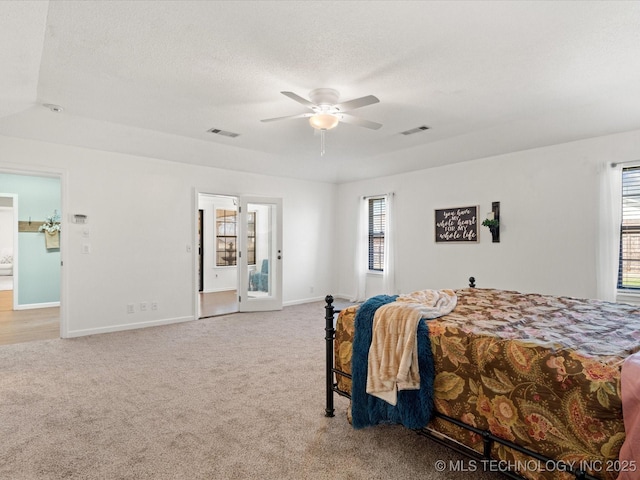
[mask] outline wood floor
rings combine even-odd
[[[1,290],[0,295],[0,345],[5,345],[40,340],[60,338],[60,307],[22,310],[13,310],[13,290]],[[200,300],[200,318],[204,318],[238,312],[237,292],[233,291],[199,294]]]
[[[60,337],[59,307],[44,308],[40,309],[17,310],[13,310],[13,290],[2,290],[0,293],[0,345],[4,345],[39,340],[54,339]]]
[[[230,290],[230,291],[206,293],[199,293],[200,303],[200,318],[204,318],[238,312],[239,310],[237,290]]]

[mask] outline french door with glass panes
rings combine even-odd
[[[239,273],[238,278],[239,308],[241,312],[277,310],[282,309],[282,199],[276,198],[241,196],[239,206],[238,259]]]

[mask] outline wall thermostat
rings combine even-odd
[[[71,219],[73,223],[78,224],[84,224],[88,223],[88,219],[87,215],[81,214],[73,214]]]

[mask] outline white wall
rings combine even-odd
[[[332,287],[333,272],[325,260],[330,254],[331,242],[321,241],[326,226],[321,219],[330,219],[334,211],[335,185],[286,179],[162,161],[140,157],[51,144],[0,136],[0,169],[42,172],[47,171],[62,172],[65,215],[63,219],[63,314],[67,317],[68,336],[74,336],[193,319],[196,290],[196,251],[195,237],[197,206],[195,191],[214,192],[227,195],[253,194],[283,198],[283,299],[286,305],[321,298]],[[68,214],[88,214],[87,226],[70,224]],[[139,302],[158,302],[158,310],[139,311]],[[128,315],[126,305],[135,303],[135,313]],[[90,245],[91,254],[82,254],[84,244]]]
[[[640,160],[640,131],[635,131],[487,158],[474,161],[371,180],[340,185],[338,191],[338,222],[339,240],[336,245],[340,268],[338,288],[341,296],[351,296],[355,290],[353,260],[357,205],[361,196],[395,191],[397,245],[396,254],[396,272],[397,292],[382,292],[376,279],[368,279],[367,294],[408,292],[426,288],[459,288],[467,286],[467,278],[474,275],[478,287],[491,287],[559,295],[596,298],[596,278],[599,189],[599,172],[605,162]],[[488,228],[480,226],[480,242],[476,244],[434,244],[434,209],[478,205],[483,216],[490,211],[492,201],[501,201],[501,243],[492,243]],[[402,161],[399,157],[388,161]]]
[[[64,192],[63,245],[63,311],[67,321],[68,337],[193,319],[196,289],[196,191],[233,195],[251,194],[283,198],[283,298],[286,305],[320,299],[327,293],[348,296],[353,293],[353,257],[357,203],[360,196],[395,191],[397,211],[397,288],[403,292],[424,288],[463,287],[472,274],[479,286],[585,297],[596,296],[598,170],[603,162],[640,160],[640,130],[366,181],[338,185],[264,176],[0,136],[0,170],[26,173],[61,172]],[[433,210],[452,206],[479,205],[482,213],[489,211],[492,200],[501,202],[501,243],[493,244],[488,230],[481,226],[480,243],[472,245],[434,245]],[[69,213],[88,214],[89,223],[84,227],[69,223]],[[139,311],[139,302],[158,302],[158,310]],[[90,244],[91,254],[82,254],[83,244]],[[130,302],[137,308],[132,315],[125,310]],[[402,161],[401,153],[388,161]],[[369,294],[380,293],[371,288]]]

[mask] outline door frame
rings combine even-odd
[[[199,285],[199,276],[198,272],[199,254],[198,255],[199,241],[198,223],[199,217],[199,199],[200,195],[227,197],[237,198],[240,206],[244,199],[250,199],[257,203],[264,201],[275,201],[279,202],[280,211],[282,211],[282,198],[263,197],[252,195],[243,195],[231,193],[212,193],[218,189],[205,189],[194,187],[192,198],[192,240],[188,247],[192,255],[192,280],[193,318],[196,320],[200,318]],[[282,250],[282,237],[283,223],[281,214],[278,220],[279,230],[278,236],[279,242],[279,249]],[[242,262],[238,261],[236,266],[238,282],[237,291],[240,296],[240,287]],[[282,285],[282,263],[278,260],[278,276]],[[279,309],[282,309],[282,290],[280,287],[280,305]],[[243,310],[240,304],[238,312]]]
[[[2,163],[0,166],[0,173],[36,177],[43,177],[56,178],[60,181],[61,199],[61,204],[60,208],[62,213],[60,221],[61,227],[61,231],[67,231],[68,227],[67,216],[68,218],[68,171],[62,168],[26,166],[8,163]],[[68,247],[69,235],[62,234],[60,237],[60,258],[61,262],[60,271],[60,287],[59,334],[60,338],[68,338],[69,327],[68,323],[69,299],[69,281],[66,268],[63,267],[68,264]],[[17,218],[16,220],[16,244],[13,249],[17,250]],[[15,290],[14,291],[14,310],[17,300]],[[13,265],[17,267],[17,259]]]
[[[198,208],[197,246],[198,258],[198,292],[201,293],[204,288],[204,258],[203,251],[204,247],[203,240],[204,213],[203,209]]]
[[[12,198],[12,253],[13,257],[12,262],[13,290],[12,310],[14,310],[18,302],[18,271],[19,273],[18,264],[19,253],[18,234],[18,215],[19,211],[18,202],[18,194],[12,193],[0,193],[0,197],[5,198]]]

